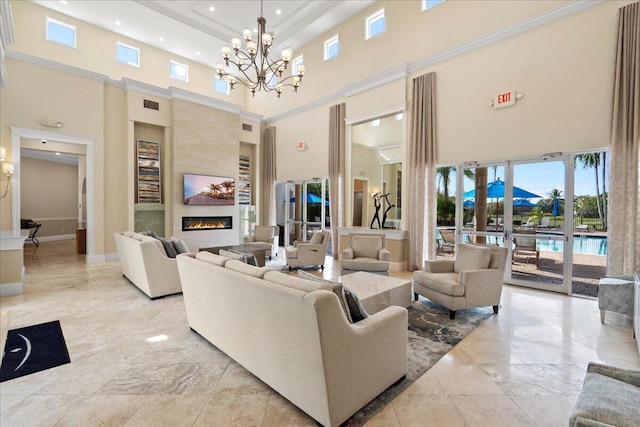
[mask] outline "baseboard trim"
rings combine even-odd
[[[18,282],[14,283],[9,283],[0,285],[0,297],[7,297],[11,296],[20,295],[24,293],[24,287],[23,283]]]
[[[390,271],[402,271],[406,270],[406,262],[404,261],[400,261],[402,262],[390,262]]]
[[[116,261],[120,260],[119,259],[117,251],[116,253],[105,254],[105,262],[109,262]]]
[[[56,241],[65,240],[72,240],[76,238],[75,234],[67,234],[63,235],[43,236],[42,237],[38,236],[36,236],[37,240],[40,242]],[[25,244],[32,244],[34,243],[30,241],[26,241]]]

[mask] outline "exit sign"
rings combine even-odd
[[[509,92],[500,93],[496,95],[493,101],[494,108],[500,108],[515,105],[516,101],[516,91],[507,91]]]

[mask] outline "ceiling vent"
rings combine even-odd
[[[143,104],[144,108],[151,109],[158,111],[159,111],[159,102],[148,100],[144,99],[146,100],[143,100]]]
[[[242,129],[243,131],[247,131],[252,132],[252,125],[244,123],[242,125]]]

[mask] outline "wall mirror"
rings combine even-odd
[[[404,120],[403,113],[397,113],[353,125],[351,134],[352,152],[351,172],[352,180],[352,223],[354,227],[375,228],[379,226],[387,228],[400,228],[400,223],[402,207],[402,163],[404,156],[403,138]],[[381,208],[377,209],[374,199],[376,194]]]

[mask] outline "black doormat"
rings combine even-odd
[[[8,331],[0,373],[0,383],[9,380],[65,364],[71,363],[59,320],[21,328]]]

